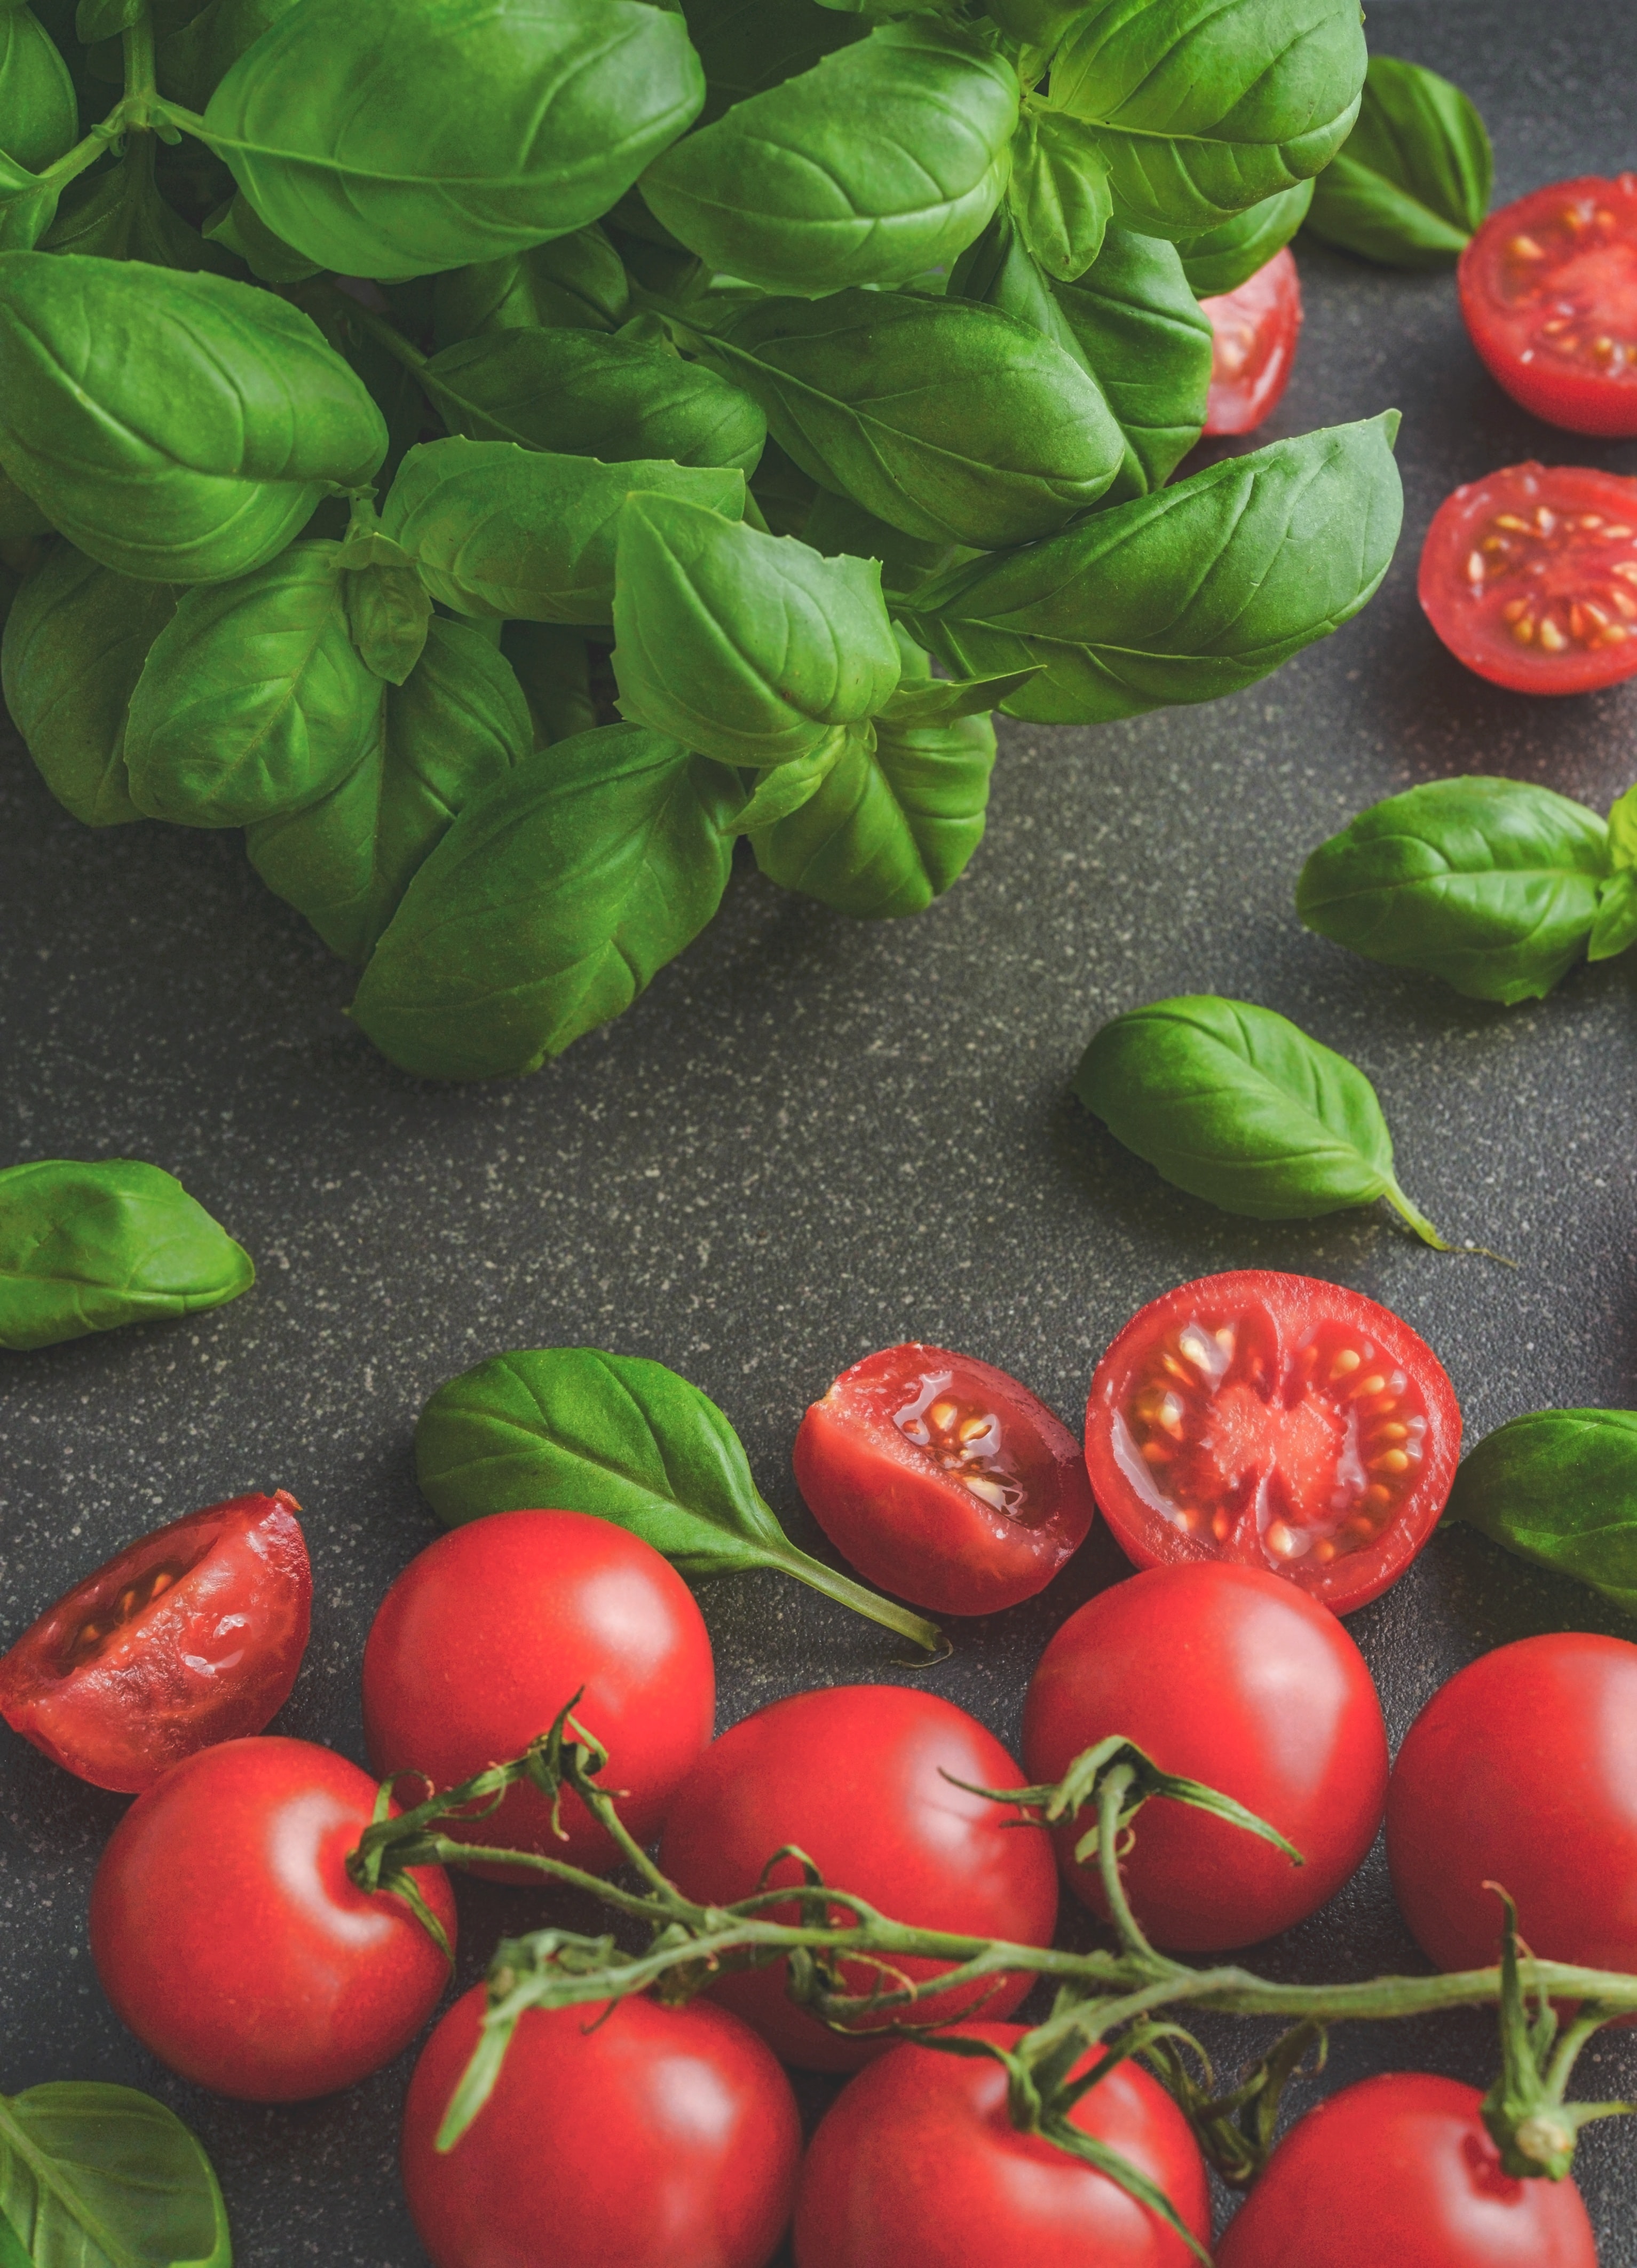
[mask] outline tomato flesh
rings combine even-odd
[[[1283,396],[1293,368],[1303,313],[1298,269],[1289,248],[1284,247],[1231,293],[1205,298],[1200,304],[1213,325],[1213,366],[1203,433],[1208,436],[1232,436],[1252,431],[1264,421]]]
[[[202,1508],[136,1540],[68,1592],[0,1658],[0,1714],[23,1737],[75,1775],[116,1793],[140,1793],[182,1758],[210,1744],[261,1733],[290,1694],[309,1635],[312,1584],[309,1559],[293,1497],[250,1494]]]
[[[979,1359],[919,1342],[879,1351],[844,1372],[804,1417],[792,1457],[804,1499],[837,1548],[875,1585],[939,1614],[977,1615],[1000,1610],[1040,1591],[1083,1542],[1095,1513],[1078,1442],[1044,1404],[1009,1374]]]
[[[1429,1347],[1391,1312],[1342,1286],[1271,1271],[1245,1270],[1185,1284],[1140,1310],[1112,1344],[1093,1376],[1087,1413],[1085,1456],[1095,1498],[1122,1549],[1139,1567],[1211,1558],[1279,1573],[1338,1613],[1358,1608],[1387,1588],[1426,1542],[1449,1495],[1458,1457],[1461,1420],[1452,1386]]]
[[[1610,178],[1585,177],[1545,187],[1491,215],[1462,254],[1457,275],[1462,312],[1475,348],[1494,377],[1520,404],[1546,422],[1574,431],[1611,438],[1637,436],[1637,172]]]

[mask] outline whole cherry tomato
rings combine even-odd
[[[422,1551],[387,1591],[365,1645],[363,1709],[370,1756],[383,1777],[408,1771],[445,1790],[493,1764],[519,1756],[576,1696],[575,1719],[610,1750],[604,1783],[626,1794],[620,1813],[639,1843],[653,1839],[671,1796],[709,1742],[715,1713],[715,1671],[708,1634],[691,1592],[667,1561],[646,1543],[606,1521],[571,1511],[521,1511],[491,1514],[449,1531]],[[519,1785],[485,1818],[445,1823],[450,1836],[494,1847],[540,1851],[594,1869],[618,1864],[617,1846],[570,1793],[560,1805],[566,1840],[554,1832],[549,1802],[531,1786]]]
[[[1217,2268],[1597,2268],[1597,2249],[1586,2209],[1572,2180],[1517,2179],[1506,2174],[1480,2116],[1479,2090],[1442,2077],[1385,2073],[1347,2088],[1303,2117],[1284,2138],[1216,2250]]]
[[[1270,415],[1285,392],[1293,368],[1303,313],[1298,272],[1292,253],[1285,247],[1230,293],[1205,298],[1200,304],[1213,326],[1213,366],[1204,431],[1207,436],[1238,435],[1252,431]]]
[[[803,1498],[833,1543],[871,1583],[939,1614],[982,1615],[1010,1606],[1042,1589],[1084,1539],[1095,1510],[1078,1441],[1021,1383],[985,1362],[931,1345],[911,1342],[872,1354],[841,1374],[804,1418],[795,1443],[794,1465]]]
[[[374,1813],[377,1785],[344,1757],[305,1742],[266,1736],[214,1746],[182,1761],[130,1808],[106,1846],[92,1888],[91,1947],[99,1976],[117,2014],[171,2070],[224,2094],[261,2102],[299,2101],[343,2088],[398,2055],[429,2018],[450,1977],[448,1962],[408,1904],[397,1896],[356,1889],[345,1864]],[[439,1867],[415,1871],[420,1893],[453,1947],[457,1918],[449,1881]]]
[[[796,2268],[1192,2268],[1195,2257],[1174,2230],[1108,2177],[1040,2137],[1020,2132],[1008,2117],[1006,2071],[999,2065],[905,2043],[848,2082],[816,2131],[803,2169],[795,2228]],[[1164,2192],[1193,2235],[1208,2243],[1212,2216],[1204,2161],[1184,2116],[1164,2089],[1141,2069],[1125,2062],[1079,2099],[1071,2123],[1112,2147]],[[1010,2046],[1023,2035],[1017,2025],[967,2024],[962,2033]]]
[[[1633,321],[1633,278],[1637,270],[1637,173],[1611,179],[1587,177],[1549,185],[1493,213],[1464,248],[1457,271],[1462,312],[1478,354],[1498,382],[1519,403],[1545,422],[1578,432],[1613,438],[1637,436],[1637,329]]]
[[[969,1790],[1024,1785],[1014,1760],[987,1729],[955,1705],[930,1693],[892,1686],[854,1686],[809,1691],[768,1705],[716,1740],[678,1793],[666,1821],[659,1863],[687,1896],[701,1904],[731,1904],[755,1892],[775,1852],[795,1844],[818,1865],[826,1881],[868,1899],[889,1918],[920,1926],[1043,1946],[1051,1943],[1058,1904],[1050,1845],[1038,1830],[1009,1827],[1012,1811]],[[789,1999],[782,1961],[768,1968],[726,1975],[713,1990],[719,2000],[753,2024],[785,2061],[818,2071],[855,2070],[884,2043],[838,2036]],[[912,2021],[951,2021],[981,2003],[984,2014],[1009,2015],[1032,1981],[1018,1975],[989,1994],[929,2000],[907,2012]],[[936,1974],[942,1963],[910,1958],[894,1964],[915,1980]],[[767,1876],[774,1886],[803,1879],[796,1861],[784,1859]],[[881,1980],[855,1963],[847,1971],[853,1990],[869,1992]],[[794,1906],[776,1918],[799,1918]]]
[[[1227,1793],[1279,1830],[1303,1856],[1302,1866],[1252,1832],[1171,1799],[1154,1799],[1140,1810],[1120,1875],[1137,1920],[1156,1943],[1180,1952],[1239,1948],[1288,1928],[1327,1901],[1363,1860],[1381,1820],[1389,1767],[1380,1702],[1362,1654],[1336,1618],[1281,1578],[1228,1564],[1156,1569],[1118,1583],[1088,1602],[1057,1631],[1038,1667],[1025,1702],[1024,1754],[1032,1783],[1056,1782],[1081,1752],[1113,1734],[1131,1739],[1164,1770]],[[1096,1862],[1077,1863],[1072,1850],[1091,1822],[1084,1815],[1056,1837],[1065,1874],[1076,1895],[1095,1911],[1105,1911]]]
[[[493,2093],[451,2151],[439,2154],[434,2141],[456,2085],[479,2040],[484,1988],[470,1990],[443,2017],[419,2058],[408,2093],[402,2134],[402,2174],[417,2232],[437,2268],[765,2268],[790,2219],[801,2152],[800,2120],[789,2082],[766,2046],[731,2014],[705,2003],[670,2010],[643,1998],[621,2001],[600,2021],[581,2008],[524,2013],[512,2036]]]
[[[151,1786],[172,1764],[209,1745],[260,1733],[290,1697],[309,1635],[312,1584],[307,1551],[293,1498],[281,1491],[271,1496],[250,1494],[208,1506],[140,1537],[71,1588],[0,1657],[0,1713],[15,1730],[65,1769],[99,1786],[132,1794]]]

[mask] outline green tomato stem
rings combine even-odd
[[[855,1612],[910,1639],[933,1660],[944,1659],[952,1649],[940,1627],[830,1567],[788,1543],[782,1550],[768,1546],[763,1554],[764,1561]]]

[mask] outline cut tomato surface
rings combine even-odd
[[[1521,692],[1563,696],[1597,689],[1637,674],[1637,480],[1588,468],[1548,468],[1531,462],[1504,468],[1456,490],[1435,513],[1423,546],[1417,584],[1420,603],[1440,639],[1465,666],[1492,681]]]
[[[1094,1373],[1087,1411],[1086,1460],[1095,1497],[1121,1547],[1138,1567],[1213,1558],[1281,1573],[1338,1613],[1364,1605],[1393,1582],[1426,1542],[1447,1499],[1458,1461],[1461,1420],[1453,1386],[1430,1347],[1396,1314],[1345,1286],[1274,1271],[1244,1270],[1190,1281],[1141,1309],[1113,1342]]]
[[[1252,431],[1267,417],[1284,393],[1293,368],[1303,313],[1298,270],[1289,248],[1284,247],[1266,264],[1230,293],[1204,298],[1200,304],[1213,325],[1213,365],[1204,431],[1207,436],[1230,436]]]
[[[1545,187],[1494,213],[1472,239],[1459,260],[1458,285],[1463,313],[1476,351],[1501,387],[1537,417],[1574,431],[1614,438],[1637,435],[1637,172],[1612,178],[1585,177]]]

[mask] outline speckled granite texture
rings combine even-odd
[[[914,923],[861,927],[739,873],[721,920],[631,1013],[529,1083],[441,1091],[399,1077],[341,1018],[350,979],[248,870],[238,839],[147,826],[90,836],[55,806],[11,740],[0,752],[0,1159],[126,1153],[172,1167],[258,1256],[259,1288],[217,1316],[0,1360],[0,1634],[11,1634],[128,1535],[214,1497],[282,1484],[302,1500],[317,1578],[312,1648],[281,1727],[360,1756],[357,1660],[374,1602],[435,1528],[412,1483],[409,1432],[425,1394],[479,1356],[517,1344],[588,1341],[664,1359],[716,1395],[742,1430],[763,1490],[810,1545],[787,1460],[800,1410],[848,1359],[905,1335],[949,1342],[1016,1371],[1075,1425],[1094,1358],[1134,1307],[1187,1275],[1254,1263],[1333,1276],[1399,1309],[1447,1361],[1473,1438],[1524,1409],[1633,1402],[1634,956],[1571,977],[1549,1001],[1507,1012],[1355,961],[1297,927],[1290,893],[1303,853],[1369,800],[1452,770],[1500,770],[1606,805],[1637,777],[1637,687],[1553,706],[1487,688],[1442,653],[1414,604],[1415,556],[1431,512],[1455,482],[1533,454],[1637,472],[1637,447],[1586,444],[1534,423],[1500,396],[1467,349],[1449,278],[1398,278],[1303,247],[1308,328],[1277,432],[1401,407],[1408,515],[1398,564],[1365,617],[1242,698],[1098,731],[1007,731],[986,847],[949,901]],[[121,2030],[90,1972],[85,1902],[96,1854],[122,1804],[76,1784],[0,1727],[0,2087],[91,2075],[152,2088],[192,2121],[221,2170],[242,2268],[423,2268],[393,2167],[407,2059],[344,2097],[290,2111],[242,2109],[173,2082]],[[1234,1222],[1163,1187],[1068,1101],[1065,1082],[1089,1030],[1114,1011],[1185,989],[1244,995],[1286,1012],[1370,1072],[1395,1130],[1404,1184],[1447,1232],[1514,1255],[1517,1271],[1422,1250],[1383,1211],[1283,1228]],[[1637,69],[1622,1],[1374,0],[1371,40],[1456,76],[1494,127],[1502,198],[1556,177],[1637,161]],[[1378,1677],[1396,1739],[1440,1680],[1485,1648],[1567,1625],[1635,1632],[1593,1600],[1458,1532],[1438,1537],[1404,1583],[1351,1624]],[[886,1636],[771,1574],[723,1581],[702,1597],[719,1653],[724,1721],[808,1683],[899,1676]],[[1015,1740],[1025,1678],[1047,1635],[1121,1564],[1097,1537],[1046,1599],[972,1630],[929,1682]],[[1378,1851],[1336,1905],[1265,1956],[1279,1971],[1361,1975],[1411,1960]],[[1477,2018],[1338,2038],[1327,2084],[1393,2064],[1487,2077],[1491,2036]],[[1607,2268],[1637,2268],[1637,2128],[1608,2124],[1586,2135],[1581,2170]],[[462,1890],[473,1957],[530,1899]],[[1587,2089],[1637,2093],[1630,2036],[1585,2059]]]

